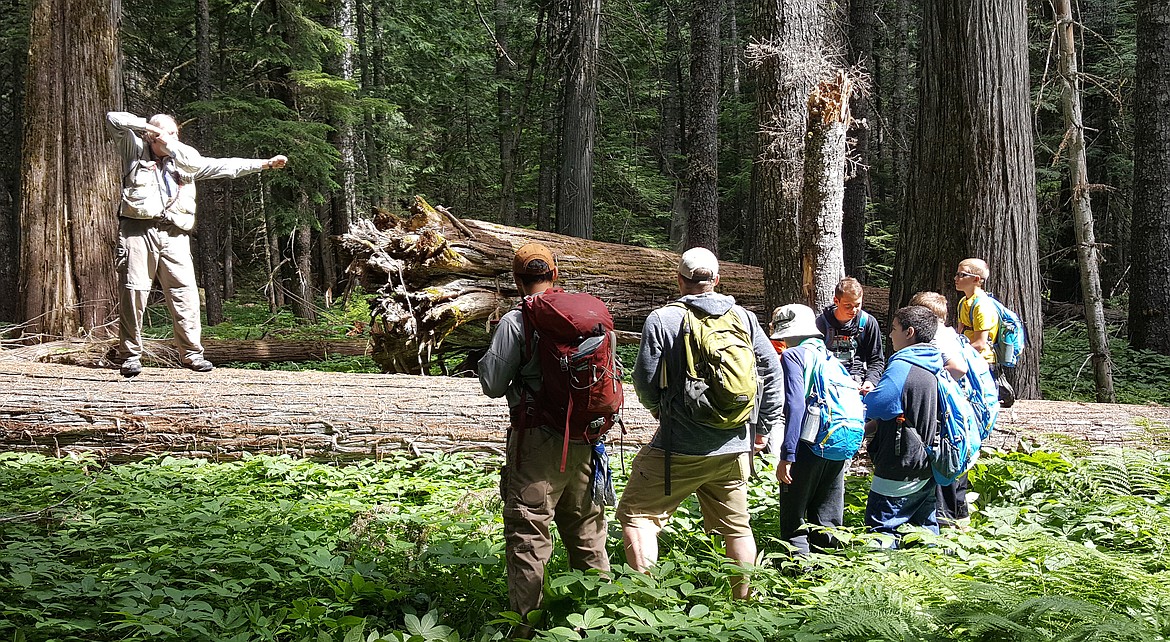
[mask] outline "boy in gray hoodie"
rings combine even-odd
[[[714,254],[703,248],[695,248],[684,253],[678,267],[678,286],[682,296],[673,304],[654,310],[645,322],[633,377],[634,387],[640,401],[661,423],[651,443],[640,450],[631,466],[630,478],[617,508],[617,519],[622,523],[627,562],[634,568],[642,571],[655,564],[658,556],[657,534],[685,498],[697,494],[706,530],[723,536],[728,556],[740,564],[755,563],[756,547],[748,516],[747,492],[751,452],[762,450],[773,427],[781,424],[783,399],[782,376],[777,355],[755,315],[735,303],[733,298],[713,291],[719,280],[719,264]],[[734,429],[721,429],[694,419],[684,398],[687,383],[681,337],[687,308],[700,315],[737,314],[748,333],[755,359],[756,377],[755,418]],[[733,597],[746,598],[749,589],[745,580],[733,585]],[[669,461],[670,489],[667,495],[666,467]]]

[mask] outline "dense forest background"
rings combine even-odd
[[[199,0],[195,2],[8,0],[0,18],[0,286],[0,321],[33,322],[28,280],[40,238],[29,217],[46,201],[29,200],[30,146],[84,127],[65,111],[46,110],[43,88],[60,82],[64,98],[96,84],[101,109],[176,114],[187,139],[209,156],[290,156],[289,169],[201,190],[197,260],[210,324],[223,320],[223,302],[245,287],[308,320],[343,292],[345,266],[331,238],[379,208],[399,212],[415,193],[445,205],[457,215],[626,244],[676,249],[705,244],[726,260],[764,266],[769,305],[794,300],[801,287],[791,268],[808,229],[799,223],[806,96],[827,71],[844,70],[855,85],[842,206],[845,271],[869,285],[891,287],[894,306],[926,287],[955,295],[948,279],[960,257],[985,255],[993,267],[990,288],[1023,314],[1039,348],[1040,300],[1082,302],[1071,200],[1084,190],[1091,197],[1105,306],[1125,310],[1141,286],[1142,311],[1128,310],[1135,345],[1170,353],[1170,331],[1164,309],[1170,267],[1168,190],[1170,10],[1161,0],[1082,0],[1073,7],[1089,188],[1073,187],[1065,162],[1069,141],[1058,74],[1056,5],[1046,0],[966,0],[949,9],[911,0],[476,0],[467,2],[331,0]],[[113,148],[89,143],[81,153],[63,153],[57,184],[105,183]],[[113,216],[112,207],[79,207],[74,198],[66,222]],[[101,51],[115,52],[108,88],[99,56],[70,59],[72,50]],[[38,52],[57,52],[60,64],[36,66]],[[1035,355],[1023,387],[1036,394]],[[81,306],[93,292],[75,292]],[[82,318],[73,327],[101,327]]]

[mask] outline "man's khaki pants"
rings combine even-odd
[[[561,539],[567,550],[570,566],[575,569],[596,569],[608,571],[610,567],[605,545],[607,532],[604,508],[592,502],[590,485],[592,477],[592,445],[571,442],[564,474],[560,472],[563,442],[561,437],[539,428],[512,431],[508,442],[506,467],[501,474],[501,491],[504,504],[503,514],[510,609],[524,615],[542,605],[544,571],[553,551],[549,522],[555,522]]]
[[[143,349],[142,334],[143,319],[152,283],[157,276],[172,317],[174,339],[183,363],[190,364],[193,358],[202,356],[199,298],[188,234],[165,222],[121,218],[116,261],[120,292],[119,333],[120,337],[119,356],[123,359],[140,358]]]

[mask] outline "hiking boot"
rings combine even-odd
[[[124,360],[120,367],[120,374],[125,377],[133,377],[139,375],[142,371],[142,365],[139,358],[131,358]]]
[[[214,366],[212,363],[201,356],[193,357],[190,362],[184,364],[185,367],[197,372],[209,372],[213,370]]]

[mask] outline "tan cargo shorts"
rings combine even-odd
[[[665,452],[645,445],[635,457],[631,467],[629,479],[616,509],[616,515],[621,524],[658,532],[683,501],[693,494],[697,496],[706,531],[726,537],[744,537],[752,535],[749,518],[747,497],[748,493],[749,461],[747,452],[707,456],[671,454],[671,495],[665,496]]]

